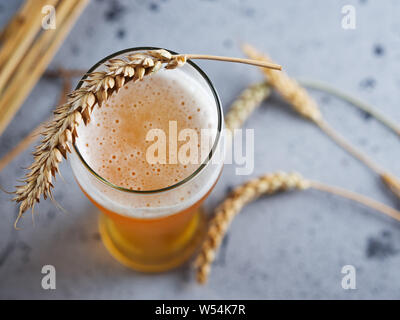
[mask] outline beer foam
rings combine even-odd
[[[199,149],[201,141],[200,137],[201,129],[217,129],[217,119],[215,115],[215,106],[210,98],[198,84],[191,78],[181,71],[162,71],[135,83],[129,82],[115,94],[100,108],[94,108],[91,118],[91,122],[85,127],[79,127],[78,148],[85,160],[92,169],[106,180],[117,186],[138,191],[161,189],[173,185],[191,175],[199,166],[201,159],[196,164],[166,163],[168,164],[149,163],[146,158],[146,150],[154,141],[146,141],[146,133],[152,129],[161,129],[166,133],[167,143],[166,158],[168,163],[170,151],[168,147],[169,129],[169,121],[176,121],[178,134],[182,129],[188,128],[196,130],[199,140]],[[180,140],[177,144],[177,149],[186,142]]]
[[[168,163],[169,157],[168,139],[170,121],[176,121],[177,131],[188,128],[194,129],[199,137],[198,149],[201,149],[201,129],[218,129],[218,115],[214,97],[196,80],[181,70],[160,70],[159,72],[135,83],[129,82],[102,105],[93,109],[90,122],[87,126],[79,125],[76,145],[84,160],[99,176],[116,186],[131,190],[142,191],[156,190],[172,186],[188,177],[198,169],[203,159],[199,159],[197,164]],[[181,188],[168,196],[152,197],[145,200],[137,198],[134,202],[123,195],[118,194],[105,186],[95,185],[84,178],[85,173],[72,161],[74,171],[78,181],[85,191],[98,203],[115,212],[127,215],[138,215],[138,210],[132,211],[132,208],[148,207],[156,215],[160,213],[166,214],[165,207],[171,207],[167,211],[171,213],[194,204],[211,189],[219,174],[222,164],[218,164],[216,169],[207,169],[212,176],[202,176],[190,185]],[[147,148],[155,142],[146,140],[146,133],[152,129],[161,129],[166,133],[167,145],[166,164],[149,163],[146,158]],[[177,141],[178,150],[185,141]]]

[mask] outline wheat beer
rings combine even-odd
[[[204,227],[204,217],[200,206],[210,192],[218,179],[223,161],[210,161],[214,154],[218,154],[219,136],[221,129],[222,117],[219,102],[215,92],[205,75],[195,65],[189,64],[177,70],[162,70],[137,82],[129,82],[99,107],[94,108],[89,125],[79,127],[72,164],[76,179],[83,191],[101,212],[100,219],[100,231],[104,244],[113,256],[122,263],[137,270],[146,271],[163,271],[177,266],[189,258],[201,238]],[[197,135],[196,146],[198,151],[192,161],[180,161],[180,155],[194,152],[183,149],[188,140],[180,135],[188,129]],[[212,134],[208,136],[207,150],[203,153],[205,147],[200,137],[204,129],[209,129]],[[165,142],[165,148],[155,148],[155,144]],[[149,158],[149,154],[157,157],[157,161]]]

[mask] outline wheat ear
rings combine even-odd
[[[285,72],[274,72],[273,70],[263,69],[262,71],[266,76],[270,85],[279,92],[284,99],[291,104],[296,111],[304,117],[312,121],[326,134],[341,147],[353,156],[362,162],[379,176],[381,180],[396,196],[400,197],[400,181],[396,177],[382,169],[368,157],[357,149],[339,134],[324,120],[316,102],[295,80],[290,78]],[[270,58],[246,43],[242,48],[244,52],[248,57],[261,61],[270,62]]]
[[[206,236],[199,253],[195,260],[196,274],[197,281],[204,284],[207,280],[211,269],[211,265],[215,258],[218,249],[226,232],[234,218],[242,209],[247,204],[255,200],[263,195],[270,195],[281,191],[298,190],[303,190],[311,188],[341,196],[352,200],[374,209],[400,221],[400,212],[383,204],[361,195],[343,189],[304,179],[300,174],[277,172],[279,173],[268,174],[252,180],[238,187],[216,208],[214,216],[210,222]]]
[[[157,71],[162,67],[166,69],[173,69],[184,65],[188,59],[208,59],[250,64],[280,70],[281,66],[268,62],[246,59],[205,55],[183,54],[174,55],[164,49],[129,54],[125,59],[111,59],[105,63],[106,71],[98,71],[87,74],[82,86],[70,94],[66,103],[57,107],[54,112],[54,118],[45,127],[42,132],[42,139],[34,153],[34,161],[25,177],[22,181],[24,184],[16,187],[15,196],[13,200],[20,204],[19,213],[14,225],[16,229],[18,221],[28,209],[34,209],[35,204],[39,202],[41,195],[45,199],[49,196],[52,200],[52,179],[58,171],[58,166],[62,159],[67,157],[67,153],[71,152],[69,144],[74,143],[77,136],[77,126],[83,121],[85,125],[90,121],[91,112],[95,106],[101,107],[102,103],[108,99],[110,95],[117,91],[127,82],[140,80],[144,77]]]
[[[34,207],[43,194],[44,199],[51,197],[52,179],[58,171],[58,166],[63,157],[67,159],[67,154],[70,150],[69,143],[74,143],[77,136],[77,126],[83,121],[86,125],[90,120],[90,116],[95,105],[100,106],[111,94],[119,89],[129,81],[142,79],[145,75],[155,72],[164,65],[168,69],[173,69],[185,63],[185,58],[181,56],[175,56],[164,50],[156,50],[128,55],[126,59],[112,59],[107,62],[105,71],[91,73],[87,75],[81,88],[71,93],[66,103],[57,107],[54,112],[54,119],[47,124],[42,132],[43,137],[41,143],[35,148],[33,164],[28,168],[29,172],[25,177],[23,185],[17,186],[13,200],[20,204],[19,214],[15,222],[15,228],[23,213],[27,210]]]
[[[256,108],[270,95],[271,89],[269,85],[265,82],[262,83],[254,84],[245,89],[239,96],[232,104],[228,112],[225,117],[225,125],[227,129],[232,130],[240,128],[253,111]]]

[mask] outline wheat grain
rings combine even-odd
[[[281,191],[296,190],[304,190],[310,188],[334,194],[355,201],[389,216],[394,219],[400,222],[400,212],[390,207],[359,194],[343,189],[327,185],[314,181],[307,180],[297,173],[291,173],[277,172],[279,173],[268,174],[252,180],[238,187],[225,199],[221,205],[216,208],[215,213],[209,225],[208,230],[198,255],[195,260],[196,274],[197,281],[200,283],[205,283],[209,275],[211,269],[211,265],[215,258],[218,249],[226,232],[234,218],[243,208],[247,204],[263,195],[270,195]]]
[[[232,104],[225,118],[225,125],[227,129],[232,130],[240,128],[253,111],[256,108],[270,95],[271,91],[270,86],[265,82],[262,83],[254,84],[245,89],[239,96]]]

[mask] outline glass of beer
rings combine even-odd
[[[221,140],[223,127],[223,114],[218,94],[205,73],[191,60],[183,66],[173,70],[161,70],[136,82],[130,81],[93,110],[89,124],[79,126],[77,139],[73,147],[71,165],[76,179],[83,192],[100,211],[99,226],[102,241],[113,257],[123,264],[136,270],[150,272],[164,271],[179,266],[193,255],[204,233],[205,219],[201,206],[217,182],[222,169],[223,149]],[[122,58],[129,54],[158,48],[132,48],[115,53],[105,58],[92,67],[89,72],[105,70],[105,62],[112,58]],[[77,89],[84,84],[80,80]]]

